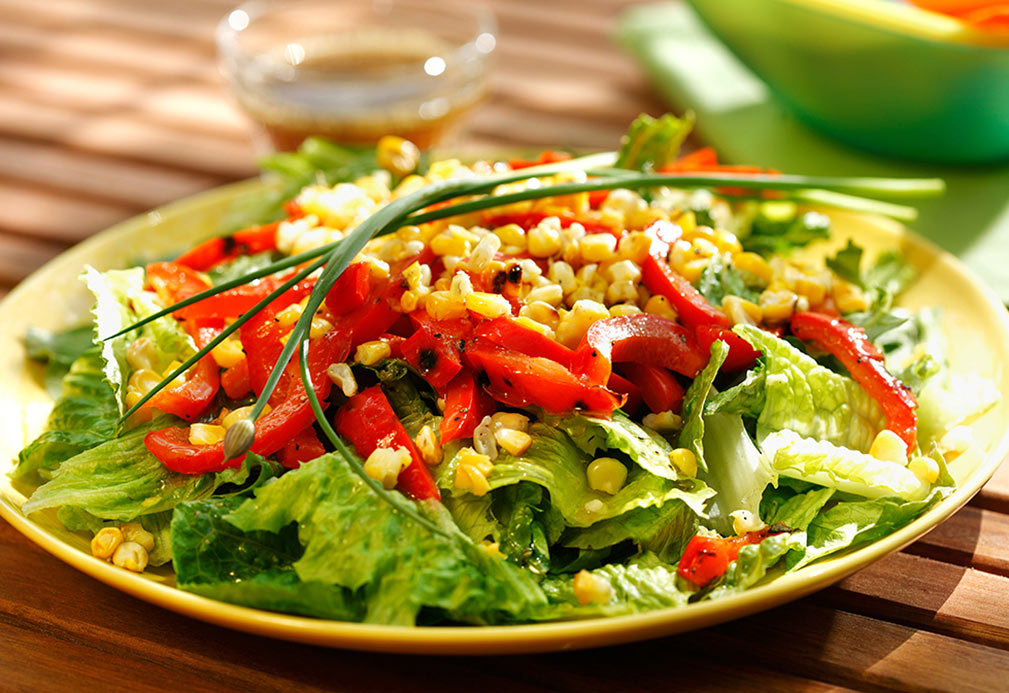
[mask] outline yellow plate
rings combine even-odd
[[[171,254],[215,233],[220,215],[237,196],[258,190],[260,182],[249,181],[195,196],[117,225],[56,258],[12,291],[0,306],[0,483],[0,515],[39,546],[85,573],[131,595],[197,619],[253,633],[326,646],[407,653],[476,654],[552,651],[616,644],[697,629],[773,607],[822,588],[914,541],[966,503],[981,487],[1009,451],[1009,405],[1004,401],[976,425],[975,438],[982,446],[981,454],[960,458],[953,466],[961,485],[955,493],[908,526],[864,548],[818,563],[731,597],[681,608],[606,619],[501,627],[388,627],[329,621],[284,615],[221,603],[176,589],[170,569],[135,575],[90,557],[87,536],[65,530],[50,513],[27,518],[19,510],[30,490],[13,484],[7,476],[19,449],[38,433],[52,404],[39,383],[39,370],[27,362],[20,339],[29,325],[55,329],[78,325],[86,315],[91,300],[76,278],[85,262],[104,269]],[[837,233],[828,250],[852,236],[870,250],[900,249],[921,274],[904,301],[910,307],[937,305],[945,308],[945,329],[951,338],[952,363],[959,372],[977,372],[995,381],[1001,392],[1009,392],[1009,315],[992,292],[971,276],[955,258],[885,220],[831,212]]]

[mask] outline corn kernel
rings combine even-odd
[[[474,450],[478,453],[485,456],[492,461],[496,460],[498,453],[496,441],[494,435],[491,416],[485,416],[474,430],[472,439]]]
[[[502,296],[490,293],[474,291],[464,297],[466,308],[486,318],[491,319],[511,314],[511,306],[507,299]]]
[[[327,367],[327,375],[334,384],[338,386],[345,397],[353,397],[358,391],[358,385],[352,370],[348,364],[344,363],[333,363]]]
[[[842,314],[867,310],[869,306],[865,293],[857,286],[849,282],[841,280],[835,280],[833,290],[833,296],[835,304]]]
[[[888,429],[884,429],[877,434],[870,448],[869,453],[872,457],[880,460],[894,462],[903,465],[907,465],[908,451],[907,445],[902,438],[892,431]]]
[[[555,307],[545,302],[531,302],[524,305],[520,310],[519,315],[534,321],[548,327],[552,330],[556,330],[560,319],[559,313]]]
[[[425,463],[430,466],[435,466],[441,462],[443,455],[439,440],[430,425],[424,425],[418,433],[415,439],[415,443],[422,458]]]
[[[733,295],[726,295],[722,301],[721,308],[728,316],[734,325],[738,324],[759,325],[763,318],[763,312],[759,305],[752,302]]]
[[[501,240],[496,234],[487,234],[481,238],[470,256],[470,266],[475,271],[482,271],[494,258],[501,246]]]
[[[766,260],[757,253],[749,252],[737,252],[732,257],[733,265],[739,270],[749,273],[766,284],[771,282],[773,276],[773,272]]]
[[[379,340],[373,340],[359,345],[355,352],[355,360],[362,365],[369,366],[375,365],[391,357],[391,348],[387,341]]]
[[[737,510],[729,513],[732,520],[734,533],[739,537],[749,532],[757,531],[763,528],[764,524],[759,517],[747,510]]]
[[[827,291],[827,286],[825,282],[819,278],[806,275],[798,275],[794,281],[794,289],[796,293],[807,298],[811,305],[819,305],[825,299]]]
[[[611,281],[617,282],[622,281],[637,282],[641,277],[642,272],[638,264],[630,260],[625,260],[616,261],[608,267],[607,273]]]
[[[611,317],[621,317],[630,315],[634,315],[642,313],[641,309],[636,305],[632,303],[619,303],[609,307],[609,313]]]
[[[315,339],[324,335],[330,331],[333,327],[332,323],[324,318],[316,316],[311,320],[309,335],[311,339]]]
[[[515,323],[533,331],[537,332],[553,340],[555,337],[555,332],[550,326],[543,324],[524,316],[521,316],[515,319]]]
[[[289,306],[277,313],[273,320],[278,323],[280,327],[285,328],[293,326],[300,318],[303,312],[303,306],[297,303]]]
[[[403,313],[409,313],[423,306],[426,301],[428,294],[428,290],[426,289],[414,291],[408,290],[403,293],[400,299],[400,307]]]
[[[453,300],[449,291],[435,291],[427,296],[424,306],[425,310],[432,319],[439,320],[445,320],[464,317],[467,313],[463,300]]]
[[[429,287],[432,279],[430,266],[425,264],[423,265],[418,262],[413,262],[403,271],[403,275],[407,282],[408,289],[415,291]]]
[[[608,457],[602,457],[594,460],[587,467],[586,474],[589,486],[594,490],[612,495],[616,493],[623,487],[627,477],[627,467],[616,459]]]
[[[714,243],[721,252],[737,253],[742,251],[742,247],[740,242],[737,237],[733,233],[723,230],[715,230],[715,236]]]
[[[550,284],[532,290],[525,296],[525,302],[530,303],[540,301],[556,307],[562,303],[564,296],[561,286],[557,284]]]
[[[688,448],[675,448],[669,455],[670,460],[676,469],[686,477],[695,477],[698,469],[696,454]]]
[[[576,598],[583,607],[593,603],[602,605],[607,603],[613,598],[614,592],[612,587],[605,578],[583,569],[578,572],[573,579],[573,590]]]
[[[188,440],[192,445],[213,445],[222,441],[226,430],[224,426],[211,424],[197,423],[193,423],[190,427]]]
[[[579,243],[583,261],[590,262],[600,262],[612,258],[616,247],[617,241],[616,237],[608,233],[599,233],[586,236]]]
[[[519,431],[527,431],[530,423],[529,417],[522,414],[510,412],[498,412],[491,416],[491,427],[493,431],[508,429]]]
[[[578,286],[591,286],[597,277],[598,269],[598,264],[594,263],[590,263],[582,266],[576,274],[576,282]]]
[[[576,279],[574,271],[569,263],[562,261],[555,261],[550,263],[548,274],[549,279],[560,286],[562,290],[565,294],[571,293],[576,287]]]
[[[454,481],[454,487],[461,490],[467,490],[477,496],[482,496],[489,492],[490,488],[487,478],[493,470],[493,464],[487,456],[476,452],[471,448],[466,447],[461,449],[458,454],[458,465]]]
[[[666,318],[670,320],[677,320],[677,313],[669,301],[665,296],[656,294],[647,299],[644,306],[644,312],[650,314]]]
[[[671,431],[680,429],[682,426],[682,418],[677,414],[669,410],[660,412],[647,414],[643,419],[643,425],[657,431]]]
[[[221,420],[221,424],[226,430],[239,421],[250,417],[254,406],[249,406],[241,407],[234,410],[225,415]],[[272,409],[268,403],[262,411],[262,415],[268,414]]]
[[[120,528],[124,541],[137,543],[149,552],[154,550],[155,543],[154,535],[144,529],[140,523],[136,522],[123,524]]]
[[[475,235],[462,227],[452,225],[445,231],[433,237],[430,242],[430,247],[433,253],[440,256],[450,255],[457,256],[468,256],[476,239]]]
[[[589,328],[596,320],[608,318],[610,313],[603,304],[592,300],[580,299],[575,302],[571,310],[562,315],[556,333],[557,340],[566,346],[573,348],[577,346]]]
[[[695,257],[711,258],[719,252],[718,247],[711,241],[706,238],[695,238],[692,242],[692,252]]]
[[[507,557],[501,551],[499,542],[494,542],[485,539],[478,545],[489,555],[495,558],[504,559]]]
[[[126,353],[126,359],[128,364],[132,370],[136,371],[144,369],[153,370],[157,361],[157,351],[154,342],[147,337],[141,337],[128,345]]]
[[[147,565],[149,558],[148,552],[140,544],[133,542],[123,542],[115,551],[112,557],[112,563],[118,567],[135,572],[143,572]]]
[[[562,250],[563,244],[563,237],[561,233],[558,220],[554,217],[549,217],[527,232],[527,243],[529,253],[534,257],[546,258],[556,254]],[[549,220],[555,220],[548,224]]]
[[[128,381],[128,388],[142,394],[146,394],[162,380],[162,376],[152,370],[146,369],[141,369],[132,373]]]
[[[411,457],[407,448],[402,445],[395,448],[379,447],[372,451],[366,460],[363,466],[365,472],[368,476],[382,484],[383,488],[390,489],[395,487],[400,473],[411,463]]]
[[[938,480],[939,472],[939,467],[937,462],[932,457],[914,457],[908,464],[908,469],[920,479],[929,483],[934,483]]]
[[[408,140],[392,135],[387,135],[380,138],[376,145],[376,152],[377,162],[380,167],[399,177],[405,176],[413,172],[417,167],[420,160],[420,151],[416,145]]]
[[[235,339],[227,338],[211,350],[211,356],[220,368],[230,368],[238,364],[245,356],[241,343]]]
[[[464,272],[457,271],[453,277],[450,288],[450,295],[453,300],[460,301],[473,292],[473,288],[471,280],[468,274]]]
[[[791,318],[795,311],[798,297],[794,292],[782,289],[774,290],[768,289],[761,293],[759,302],[765,322],[783,322]]]
[[[683,266],[680,272],[686,279],[692,283],[698,280],[710,261],[709,258],[699,258],[699,259],[687,261]]]
[[[623,259],[631,262],[638,266],[643,265],[649,253],[652,243],[652,238],[645,233],[639,231],[635,231],[627,234],[621,238],[618,247],[618,256]]]
[[[118,528],[112,527],[105,527],[98,531],[91,541],[91,551],[93,556],[105,560],[109,560],[124,540],[123,532]]]
[[[526,232],[522,227],[517,224],[508,224],[498,228],[494,232],[504,245],[514,246],[525,249],[527,243],[527,237]]]
[[[630,281],[615,281],[606,289],[605,299],[608,304],[612,304],[633,301],[637,299],[637,289],[635,284]]]
[[[497,444],[512,456],[518,457],[526,452],[532,444],[532,437],[527,433],[522,431],[506,428],[502,428],[494,432],[494,437]]]

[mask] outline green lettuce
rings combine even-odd
[[[636,509],[616,518],[602,521],[587,528],[578,528],[565,533],[561,543],[567,547],[591,550],[606,548],[630,540],[639,545],[643,550],[652,552],[665,562],[674,562],[678,560],[690,538],[696,533],[699,516],[682,501],[674,500],[659,506]]]
[[[530,483],[520,483],[500,489],[493,495],[493,506],[501,527],[495,534],[500,550],[515,563],[537,574],[545,574],[551,567],[550,547],[556,543],[564,529],[564,522],[558,511],[551,506],[546,491],[540,486]]]
[[[918,396],[918,441],[922,449],[927,449],[931,442],[939,438],[954,427],[983,414],[996,405],[1001,399],[1001,394],[993,382],[976,374],[964,375],[953,373],[948,369],[944,369],[941,373],[929,379]]]
[[[341,456],[330,453],[305,464],[262,488],[226,517],[229,522],[243,532],[265,532],[276,534],[296,522],[298,539],[305,551],[291,564],[300,581],[345,587],[365,604],[364,622],[413,625],[422,607],[438,608],[456,620],[479,623],[526,619],[545,605],[545,598],[529,572],[487,553],[460,533],[443,506],[434,502],[421,507],[449,536],[437,534],[395,510],[363,483]]]
[[[614,412],[611,419],[580,415],[561,419],[554,425],[569,435],[577,447],[588,455],[596,456],[599,451],[618,450],[624,453],[642,468],[655,475],[672,480],[678,479],[682,476],[671,462],[669,455],[673,449],[667,440],[656,432],[639,425],[620,412]]]
[[[643,114],[639,115],[632,123],[623,137],[615,166],[621,168],[654,171],[674,162],[678,155],[680,148],[693,126],[693,114],[688,112],[682,119],[668,113],[658,118]]]
[[[59,332],[51,332],[30,325],[26,332],[24,341],[27,357],[46,364],[44,383],[47,391],[53,399],[57,399],[62,391],[61,386],[62,380],[74,362],[93,346],[94,329],[92,325],[86,325]]]
[[[708,302],[715,306],[720,306],[724,297],[730,295],[739,297],[754,302],[758,302],[760,293],[755,282],[748,283],[741,272],[731,263],[731,254],[721,253],[712,257],[697,281],[696,287]]]
[[[757,544],[748,545],[741,548],[736,559],[730,563],[724,575],[712,586],[703,593],[702,599],[717,599],[744,591],[766,577],[769,571],[778,563],[781,558],[794,552],[801,552],[805,547],[805,533],[784,532],[769,536]]]
[[[753,206],[750,217],[736,230],[744,249],[766,255],[776,255],[787,254],[814,241],[828,238],[830,231],[830,218],[818,212],[807,212],[800,214],[795,203],[786,201],[762,202]]]
[[[722,391],[711,394],[705,403],[703,412],[707,415],[719,413],[737,414],[751,418],[757,419],[765,406],[765,385],[766,371],[762,357],[758,359],[757,365],[746,373],[744,380],[734,386]]]
[[[707,469],[702,441],[704,437],[704,410],[707,399],[712,390],[712,384],[728,354],[729,348],[725,341],[717,340],[711,344],[709,361],[705,367],[696,377],[685,394],[682,409],[684,424],[679,439],[679,446],[692,450],[696,456],[698,467],[702,471]]]

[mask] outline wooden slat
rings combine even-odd
[[[13,236],[0,231],[0,286],[11,287],[26,277],[36,269],[67,248],[65,245],[26,237]]]
[[[1009,514],[1009,463],[1003,462],[991,479],[972,502],[975,505],[1000,512]]]
[[[915,544],[909,550],[917,554],[961,565],[966,565],[998,575],[1009,576],[1009,515],[972,506],[967,506],[937,527]]]

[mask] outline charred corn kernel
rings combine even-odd
[[[761,293],[759,302],[764,320],[770,322],[782,322],[790,319],[795,312],[798,296],[793,292],[784,289],[772,290],[768,289]]]
[[[222,441],[226,431],[225,427],[221,425],[198,423],[193,423],[190,427],[188,439],[191,444],[196,445],[213,445]]]
[[[696,456],[694,452],[686,448],[675,448],[669,455],[670,460],[676,469],[686,477],[695,477],[698,469]]]
[[[390,272],[390,268],[389,264],[373,256],[368,255],[364,261],[368,263],[371,277],[377,279],[384,279],[388,278]]]
[[[98,531],[91,541],[91,551],[93,556],[105,560],[109,560],[113,555],[118,547],[123,543],[124,539],[123,533],[119,528],[113,527],[105,527]]]
[[[944,452],[961,453],[968,449],[973,441],[972,429],[968,426],[962,425],[960,426],[955,426],[942,436],[939,442],[939,446]]]
[[[916,476],[920,479],[929,483],[935,483],[939,475],[939,467],[937,462],[932,457],[914,457],[908,464],[908,469]]]
[[[579,242],[582,259],[587,262],[600,262],[612,258],[615,250],[617,241],[616,237],[609,233],[601,233],[584,236]]]
[[[556,217],[549,217],[537,226],[529,230],[527,234],[527,245],[529,253],[534,257],[546,258],[559,253],[563,247],[563,237],[560,229],[559,222],[548,224],[547,222],[552,219],[556,221]]]
[[[141,369],[132,373],[128,381],[128,388],[144,395],[148,392],[162,380],[162,376],[154,371],[147,369]]]
[[[619,303],[609,307],[609,313],[611,317],[619,317],[640,314],[642,311],[638,306],[632,303]]]
[[[399,177],[405,176],[415,171],[420,159],[420,151],[417,146],[408,140],[392,135],[386,135],[379,139],[376,145],[376,156],[378,165],[382,168]]]
[[[510,412],[498,412],[491,416],[491,427],[493,431],[508,429],[519,431],[527,431],[529,426],[530,421],[528,417],[522,414]]]
[[[520,309],[519,315],[534,321],[555,330],[559,323],[560,316],[558,310],[553,306],[542,301],[527,303]]]
[[[763,528],[764,524],[758,516],[746,510],[737,510],[729,513],[732,520],[734,533],[739,537],[749,532],[757,531]]]
[[[273,320],[278,323],[280,327],[284,328],[293,326],[300,318],[303,312],[303,306],[297,303],[291,305],[277,313]]]
[[[418,262],[412,262],[403,272],[403,274],[409,289],[416,291],[419,289],[429,287],[431,282],[432,276],[430,266],[425,264],[423,265]]]
[[[857,286],[849,282],[841,280],[835,280],[833,287],[833,296],[836,307],[843,314],[854,312],[864,311],[868,309],[869,304],[864,292]]]
[[[594,490],[612,495],[616,493],[623,487],[627,477],[627,467],[616,459],[608,457],[602,457],[594,460],[587,466],[586,473],[589,486]]]
[[[425,310],[432,319],[439,320],[446,320],[464,317],[467,313],[463,300],[454,300],[449,291],[435,291],[428,295],[424,305]]]
[[[123,524],[120,528],[124,541],[137,543],[149,552],[154,550],[155,543],[154,535],[144,529],[140,523],[136,522]]]
[[[770,265],[759,254],[751,252],[738,252],[732,255],[732,263],[738,270],[750,273],[755,277],[765,283],[770,283],[773,277],[773,272]]]
[[[135,542],[123,542],[115,551],[112,557],[113,564],[121,568],[140,573],[144,571],[148,563],[149,555],[143,546]]]
[[[518,324],[526,328],[539,333],[547,337],[552,340],[555,338],[555,331],[549,326],[526,317],[521,316],[515,319],[516,324]]]
[[[682,418],[678,415],[670,410],[660,412],[647,414],[643,419],[643,425],[657,431],[670,431],[679,429],[682,425]]]
[[[756,325],[760,324],[763,318],[763,312],[759,305],[752,302],[733,295],[726,295],[723,299],[721,305],[722,310],[726,313],[734,325],[739,324],[743,324]]]
[[[314,339],[322,336],[330,331],[333,327],[332,323],[322,317],[316,316],[311,320],[309,335],[311,339]]]
[[[495,558],[502,559],[507,557],[501,552],[499,542],[495,542],[485,539],[479,545],[487,554]]]
[[[695,257],[710,258],[719,253],[719,248],[711,241],[706,238],[695,238],[692,242],[692,252]]]
[[[358,346],[355,352],[355,360],[359,363],[366,366],[375,365],[387,359],[391,356],[391,348],[388,342],[381,340],[372,340],[374,341],[365,342]]]
[[[653,295],[644,303],[644,312],[650,314],[666,318],[670,320],[677,320],[677,313],[667,298],[661,295]]]
[[[396,448],[380,447],[373,450],[366,460],[363,466],[365,472],[368,476],[382,484],[383,488],[390,489],[395,487],[400,473],[411,463],[411,457],[407,448],[403,446],[397,446]]]
[[[212,357],[219,367],[224,368],[230,368],[238,364],[245,356],[241,343],[234,339],[225,339],[225,340],[212,349],[211,354]]]
[[[609,313],[606,307],[602,304],[593,300],[582,299],[576,301],[571,310],[561,316],[556,332],[557,341],[571,348],[575,348],[579,343],[591,325],[597,320],[608,318]]]
[[[874,458],[885,461],[894,462],[903,465],[907,465],[908,449],[906,444],[900,436],[888,429],[884,429],[877,434],[870,448],[869,453]]]
[[[511,306],[507,299],[500,295],[490,293],[473,291],[464,297],[465,305],[467,309],[472,311],[485,318],[492,319],[506,315],[510,315],[511,311]]]
[[[641,277],[641,270],[638,264],[631,260],[626,259],[615,262],[608,267],[607,273],[611,281],[617,282],[622,281],[637,282]]]
[[[483,236],[477,244],[470,256],[469,262],[472,269],[478,272],[487,267],[494,258],[501,246],[501,239],[496,235],[492,234],[488,234]]]
[[[691,260],[685,263],[680,272],[686,279],[692,283],[698,280],[709,262],[709,258],[699,258],[701,259]]]
[[[557,284],[549,284],[532,290],[526,295],[525,300],[528,303],[541,301],[556,307],[562,303],[564,296],[561,286]]]
[[[525,230],[517,224],[507,224],[496,229],[494,233],[504,245],[525,248],[527,243],[527,235]]]
[[[423,461],[430,466],[435,466],[441,462],[443,454],[439,441],[431,426],[425,424],[418,433],[415,439],[415,443]]]
[[[644,264],[652,244],[652,239],[646,233],[638,231],[633,231],[622,237],[619,242],[617,255],[622,259],[632,262],[639,267]]]
[[[153,370],[157,360],[157,350],[152,340],[146,337],[141,337],[127,346],[126,355],[127,362],[131,369],[138,371],[144,369]]]
[[[227,429],[239,421],[249,418],[252,414],[253,406],[240,407],[234,410],[225,415],[221,420],[221,426]],[[268,414],[272,409],[267,403],[262,411],[262,415]]]
[[[608,581],[603,577],[582,569],[573,577],[573,590],[577,600],[583,607],[593,603],[602,605],[608,603],[613,598],[614,592]]]
[[[637,299],[637,289],[634,283],[630,281],[615,281],[607,288],[605,296],[606,302],[611,305],[613,304],[633,301]]]
[[[575,273],[571,265],[563,261],[555,261],[550,264],[548,272],[548,276],[551,281],[559,285],[565,294],[572,292],[576,287],[576,280]]]
[[[506,451],[510,455],[517,457],[525,453],[531,445],[532,439],[528,433],[521,431],[504,428],[495,431],[493,435],[498,446]]]
[[[496,441],[494,435],[491,416],[485,416],[473,431],[473,447],[477,453],[487,456],[490,461],[496,460],[498,453]]]
[[[468,274],[464,272],[456,272],[452,279],[450,287],[450,295],[453,300],[460,301],[473,292],[473,288],[471,280]]]
[[[714,232],[715,237],[713,241],[716,246],[720,251],[732,253],[737,253],[742,251],[742,247],[740,242],[734,233],[719,229]]]
[[[352,370],[348,364],[344,363],[333,363],[328,366],[327,371],[327,375],[334,384],[338,386],[343,394],[347,397],[351,397],[358,393],[358,384]]]
[[[466,447],[461,449],[458,455],[458,464],[454,481],[454,487],[461,490],[467,490],[478,496],[482,496],[489,492],[490,488],[487,478],[493,470],[493,464],[489,457],[477,452],[472,448]]]

